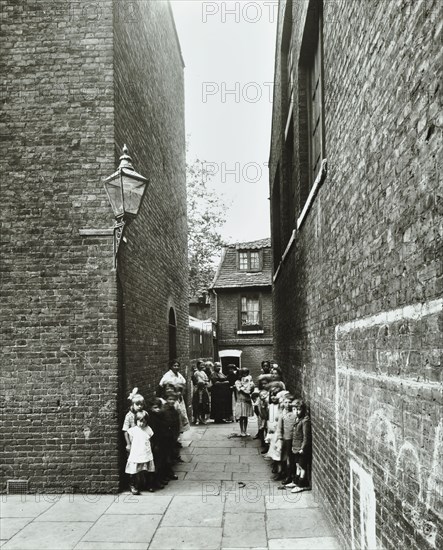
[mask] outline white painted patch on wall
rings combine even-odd
[[[343,334],[348,334],[357,330],[366,329],[376,326],[386,325],[403,320],[419,320],[431,315],[439,314],[443,307],[443,299],[437,299],[426,303],[419,303],[365,317],[337,325],[335,329],[335,402],[336,428],[338,440],[340,437],[340,420],[342,425],[345,416],[350,414],[346,409],[350,378],[356,376],[361,379],[374,380],[391,383],[400,386],[407,386],[418,390],[424,387],[431,389],[436,388],[440,389],[441,385],[439,381],[416,380],[405,377],[385,374],[381,372],[370,372],[353,368],[345,355],[340,350],[340,339]],[[340,380],[345,386],[345,395],[341,395]]]
[[[351,332],[357,329],[365,328],[378,325],[389,324],[406,319],[418,320],[426,316],[440,313],[443,306],[443,299],[438,299],[423,303],[418,303],[400,308],[379,313],[371,316],[365,317],[341,324],[336,327],[341,332]]]
[[[443,512],[441,507],[439,507],[435,501],[438,495],[443,500],[442,496],[443,494],[443,485],[442,481],[443,477],[443,420],[440,421],[435,431],[434,447],[431,470],[428,480],[427,487],[426,504],[428,508],[435,509],[436,513],[443,519]]]
[[[376,537],[376,500],[372,475],[365,470],[354,458],[350,458],[350,510],[351,532],[351,548],[354,550],[356,547],[355,535],[356,525],[356,518],[354,516],[354,490],[357,477],[359,488],[359,509],[360,513],[358,519],[360,527],[360,541],[359,548],[362,550],[373,550],[377,548]]]

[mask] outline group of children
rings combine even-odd
[[[310,484],[309,471],[312,455],[312,447],[311,424],[306,404],[300,399],[295,398],[287,391],[281,389],[281,385],[271,382],[264,376],[259,382],[259,389],[253,394],[254,404],[254,410],[257,417],[259,430],[256,436],[262,443],[264,459],[272,461],[273,479],[282,482],[279,489],[289,489],[295,493],[308,489]]]
[[[236,402],[235,415],[240,422],[241,436],[247,436],[247,419],[255,413],[258,421],[258,432],[255,437],[261,440],[264,459],[272,461],[273,479],[282,482],[279,489],[291,489],[294,493],[309,489],[309,472],[312,455],[311,423],[306,404],[300,399],[295,398],[286,390],[279,373],[275,368],[267,372],[267,365],[262,365],[262,374],[258,379],[258,385],[256,389],[248,370],[242,369],[234,385],[234,394]],[[181,461],[179,437],[181,433],[190,429],[182,386],[167,383],[162,386],[162,398],[154,399],[147,412],[144,397],[134,388],[128,398],[132,403],[124,420],[123,428],[128,456],[125,472],[129,475],[131,494],[140,494],[140,489],[146,489],[151,492],[162,488],[171,480],[178,479],[173,470],[173,464]],[[204,419],[203,410],[199,410],[201,390],[198,383],[206,381],[197,380],[196,389],[194,393],[196,423]]]
[[[131,402],[130,408],[124,419],[123,428],[128,456],[125,471],[129,476],[131,494],[139,495],[141,489],[146,489],[150,492],[163,488],[169,481],[178,479],[173,470],[173,464],[181,461],[179,450],[180,446],[179,437],[181,433],[190,428],[181,391],[178,387],[166,385],[164,392],[164,398],[155,398],[150,406],[148,414],[143,396],[138,392],[138,388],[134,388],[128,398]]]

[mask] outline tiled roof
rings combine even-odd
[[[270,238],[249,242],[231,244],[224,248],[220,264],[211,287],[216,289],[227,288],[233,288],[261,286],[271,286],[272,282],[272,259]],[[257,272],[247,271],[240,271],[237,267],[237,250],[258,250],[262,249],[262,271]]]
[[[271,248],[271,240],[270,238],[266,238],[264,239],[256,240],[256,241],[237,243],[229,245],[227,246],[230,247],[234,247],[238,250],[243,250],[247,249],[249,250],[266,248],[267,247]]]

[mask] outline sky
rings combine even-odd
[[[207,171],[213,175],[208,182],[228,205],[226,224],[220,230],[225,241],[234,242],[254,240],[270,236],[268,168],[272,106],[272,90],[277,9],[277,0],[235,1],[171,0],[172,7],[185,65],[186,130],[188,146],[188,163],[198,158],[205,162]]]

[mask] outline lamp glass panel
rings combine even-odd
[[[123,185],[124,191],[124,206],[125,212],[131,214],[136,215],[138,212],[144,192],[146,186],[146,182],[137,180],[125,174],[122,174]]]
[[[112,180],[106,182],[105,185],[112,208],[114,213],[115,218],[124,214],[123,200],[122,191],[122,185],[121,180],[119,175]]]

